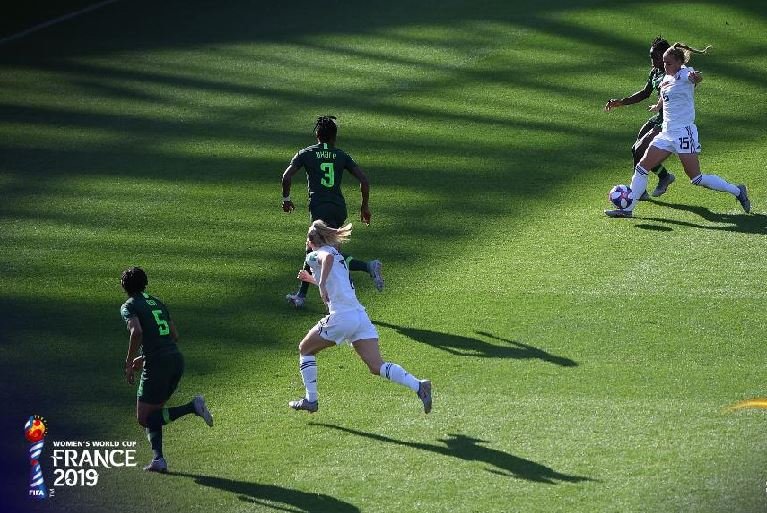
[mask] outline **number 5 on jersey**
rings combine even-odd
[[[335,180],[334,163],[322,163],[320,166],[321,171],[325,173],[321,181],[321,185],[326,186],[324,187],[333,188]]]
[[[170,332],[169,326],[167,321],[161,319],[162,310],[151,310],[157,324],[159,330],[159,334],[162,336],[168,335]]]

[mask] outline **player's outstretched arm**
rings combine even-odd
[[[611,99],[605,104],[604,109],[605,112],[609,112],[615,108],[634,104],[642,101],[648,98],[652,92],[652,85],[649,81],[642,90],[638,91],[627,97],[620,99]]]

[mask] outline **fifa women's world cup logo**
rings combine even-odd
[[[30,416],[25,425],[25,438],[30,444],[28,450],[29,454],[30,468],[29,496],[36,499],[41,500],[46,499],[48,495],[45,485],[39,460],[44,444],[44,440],[47,430],[46,420],[41,417],[36,415]]]

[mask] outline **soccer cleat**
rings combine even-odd
[[[671,173],[667,173],[667,175],[662,178],[660,178],[658,184],[651,194],[654,197],[658,197],[662,195],[667,192],[667,188],[675,181],[675,176]]]
[[[208,426],[213,427],[213,418],[205,403],[205,401],[202,395],[196,395],[193,401],[195,412],[198,416],[202,417]]]
[[[369,263],[369,271],[370,275],[374,281],[376,289],[380,292],[384,289],[384,280],[381,272],[382,268],[382,263],[378,260],[374,260]]]
[[[646,190],[640,197],[638,200],[639,201],[647,201],[651,198],[650,197]]]
[[[632,211],[628,210],[620,209],[615,209],[613,210],[604,210],[605,215],[612,218],[629,218],[633,217]]]
[[[750,199],[748,197],[747,189],[745,185],[739,184],[737,186],[741,193],[737,197],[737,199],[746,213],[750,213],[751,209]]]
[[[419,389],[417,394],[419,398],[423,403],[424,413],[429,414],[432,408],[432,403],[431,382],[428,380],[421,380],[419,383]]]
[[[305,301],[305,297],[297,293],[293,293],[295,294],[290,294],[286,295],[285,300],[292,305],[297,309],[303,308]]]
[[[289,402],[289,406],[293,409],[298,411],[303,409],[309,413],[314,413],[318,411],[318,401],[309,401],[306,397],[298,400]]]
[[[143,470],[149,472],[167,473],[168,472],[167,468],[167,464],[164,458],[159,458],[151,460],[150,464],[143,467]]]

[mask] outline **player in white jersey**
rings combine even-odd
[[[374,375],[378,375],[405,386],[416,392],[423,404],[424,412],[429,413],[432,407],[431,384],[430,380],[419,380],[395,363],[384,362],[380,354],[378,334],[367,313],[356,297],[344,257],[338,252],[338,246],[349,238],[352,228],[351,223],[336,229],[328,226],[321,220],[315,220],[307,233],[307,246],[312,250],[305,259],[312,272],[302,269],[298,275],[298,279],[318,286],[321,298],[326,303],[329,313],[309,331],[299,345],[300,358],[299,368],[306,391],[305,397],[289,403],[290,407],[296,410],[304,410],[314,414],[318,409],[317,364],[315,354],[324,349],[349,342]]]
[[[698,156],[701,148],[695,123],[694,88],[703,79],[701,74],[685,64],[689,59],[691,49],[680,43],[676,43],[663,54],[665,75],[660,85],[660,93],[658,103],[650,109],[656,111],[662,108],[664,115],[662,130],[653,140],[635,169],[632,179],[630,196],[633,201],[626,209],[604,210],[607,217],[631,217],[640,197],[646,191],[648,170],[663,162],[672,152],[677,154],[688,177],[692,184],[723,192],[727,192],[736,197],[745,212],[749,213],[751,209],[746,186],[731,184],[717,175],[701,174]]]

